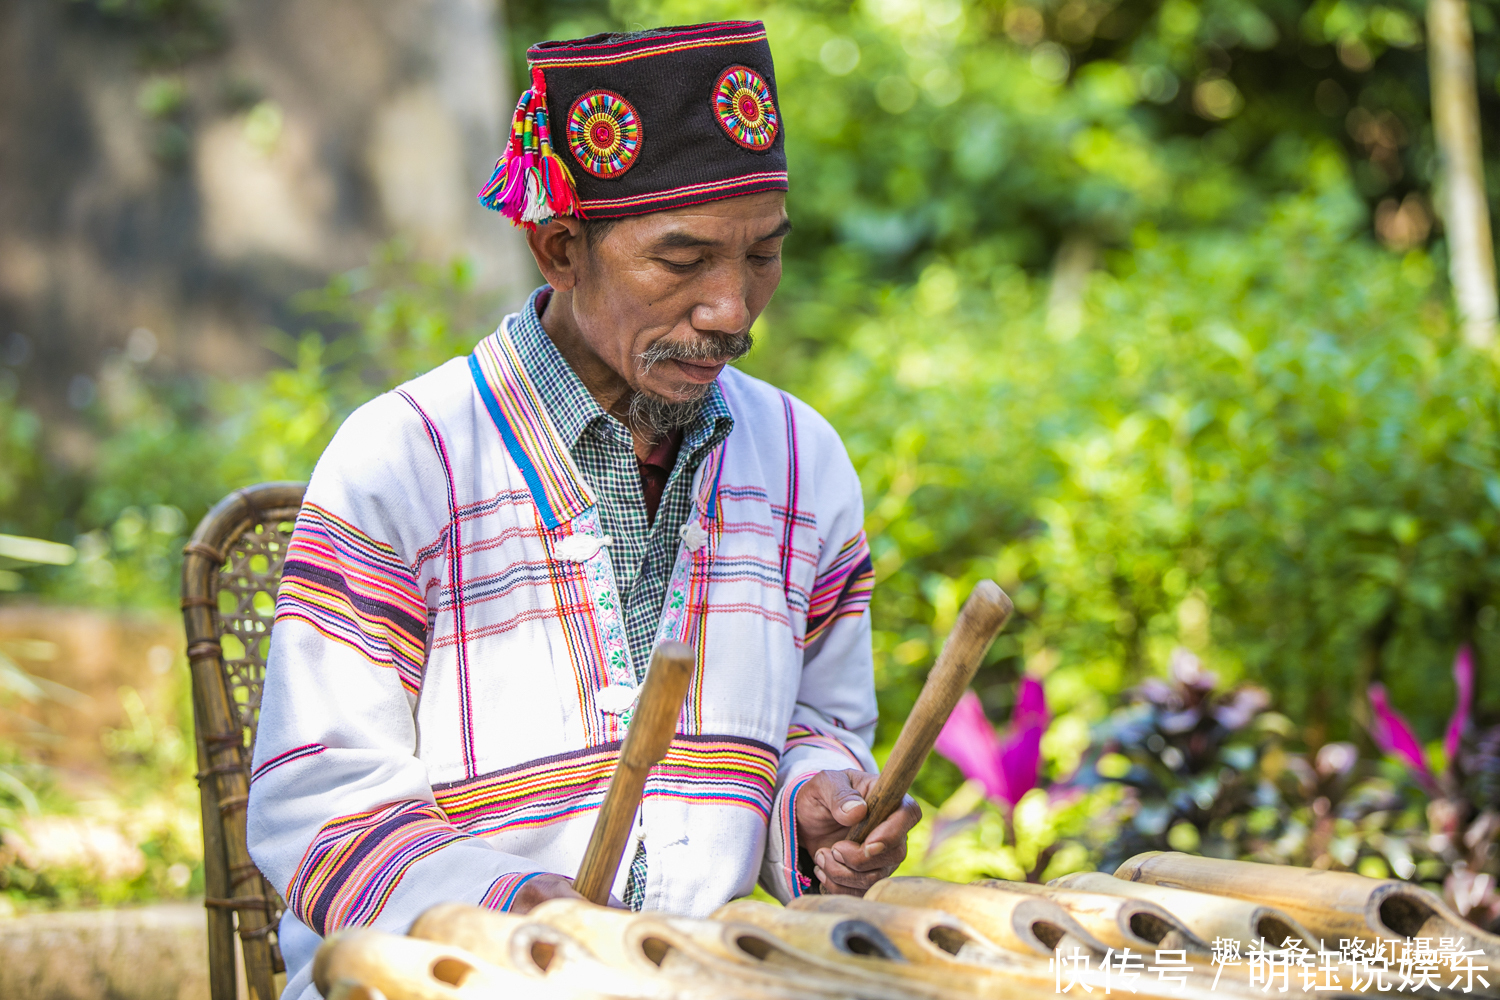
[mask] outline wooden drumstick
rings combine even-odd
[[[1013,603],[998,585],[987,579],[979,582],[965,602],[912,710],[901,731],[890,756],[866,799],[867,815],[851,831],[848,840],[862,844],[870,832],[899,808],[907,791],[933,747],[940,732],[979,667],[980,662],[1013,611]]]
[[[672,741],[695,664],[694,652],[685,644],[665,641],[655,649],[621,752],[574,885],[575,890],[595,904],[606,905],[643,793],[649,769],[664,757]]]

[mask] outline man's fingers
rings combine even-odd
[[[905,841],[901,838],[893,847],[888,843],[876,843],[868,842],[864,845],[859,845],[847,840],[834,844],[829,850],[836,862],[853,871],[865,873],[891,872],[905,857]]]
[[[874,828],[867,836],[864,843],[867,855],[872,848],[879,846],[888,852],[893,844],[902,845],[903,853],[906,835],[920,820],[922,816],[921,808],[910,795],[903,797],[902,805],[890,816]],[[883,857],[881,850],[875,850],[874,856]]]
[[[872,885],[888,874],[888,870],[884,868],[870,871],[858,871],[838,860],[832,849],[819,850],[815,860],[815,872],[825,891],[835,894],[845,894],[862,895]]]
[[[851,773],[843,770],[833,772],[823,772],[828,778],[828,804],[830,813],[837,822],[846,827],[851,827],[865,816],[867,806],[864,798],[851,782]]]

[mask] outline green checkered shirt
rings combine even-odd
[[[542,328],[538,312],[545,287],[534,294],[512,325],[511,335],[527,373],[584,478],[596,494],[602,528],[613,539],[610,550],[617,586],[623,598],[625,626],[637,679],[644,678],[678,549],[679,532],[691,511],[693,475],[704,457],[730,434],[734,421],[716,383],[712,385],[697,419],[683,431],[682,443],[662,496],[654,523],[649,522],[631,433],[623,423],[600,407]]]

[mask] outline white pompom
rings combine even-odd
[[[561,560],[581,563],[590,560],[603,546],[612,545],[612,539],[609,535],[601,536],[574,534],[561,539],[554,546],[554,555]]]
[[[617,684],[613,684],[603,688],[596,692],[595,698],[597,707],[602,711],[610,714],[619,715],[624,713],[634,705],[639,694],[640,688]]]
[[[683,525],[679,531],[679,535],[686,548],[691,551],[696,551],[704,546],[708,540],[708,534],[696,521]]]

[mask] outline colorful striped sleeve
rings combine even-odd
[[[420,690],[427,629],[427,612],[416,578],[391,545],[371,537],[350,522],[313,503],[305,503],[300,513],[288,547],[277,600],[276,622],[295,618],[314,628],[323,638],[351,649],[373,665],[395,669],[407,693],[415,696]]]
[[[875,772],[877,766],[870,752],[876,718],[869,610],[874,577],[870,548],[863,527],[863,506],[858,477],[835,434],[817,415],[805,410],[798,422],[810,432],[797,447],[809,449],[795,464],[806,471],[821,546],[806,619],[801,679],[778,766],[776,790],[760,882],[774,897],[786,901],[809,889],[807,872],[800,871],[796,811],[797,794],[811,776],[823,770]]]
[[[870,549],[864,531],[860,530],[841,547],[830,564],[824,568],[815,582],[810,598],[804,644],[811,645],[834,623],[842,618],[863,616],[870,603],[874,582],[874,572]]]

